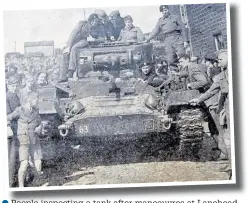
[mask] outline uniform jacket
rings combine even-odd
[[[41,119],[37,108],[34,108],[31,113],[28,109],[21,106],[17,108],[16,109],[13,113],[12,113],[7,116],[8,123],[10,123],[10,121],[16,118],[20,118],[18,120],[18,126],[17,135],[19,136],[26,137],[25,144],[30,144],[28,143],[36,144],[38,138],[37,137],[35,134],[35,128],[39,126],[41,122]]]
[[[214,82],[211,86],[210,89],[200,96],[199,101],[202,102],[212,97],[216,94],[218,93],[218,106],[219,112],[224,109],[225,109],[229,119],[229,101],[228,94],[229,88],[228,75],[227,68],[224,72],[223,70],[219,75],[218,74],[214,80]]]
[[[133,26],[131,29],[123,28],[120,33],[118,40],[119,41],[124,41],[122,42],[129,41],[136,42],[140,42],[144,40],[144,36],[143,33],[139,27],[137,27]]]
[[[119,36],[121,31],[125,26],[124,19],[122,17],[118,17],[116,18],[112,20],[111,19],[111,23],[112,23],[114,28],[114,32],[113,34],[116,40],[117,39],[118,39]]]
[[[190,82],[190,86],[191,84],[192,89],[197,89],[204,88],[204,89],[210,84],[208,78],[206,71],[204,66],[200,64],[190,63],[188,67],[188,70],[180,72],[180,77],[188,77],[188,78]]]
[[[183,38],[185,42],[189,40],[188,39],[186,29],[184,25],[179,17],[175,15],[170,15],[167,17],[163,17],[159,18],[159,19],[155,27],[151,33],[150,32],[149,39],[153,39],[156,36],[161,33],[166,34],[171,33],[174,31],[180,31]]]
[[[13,112],[16,108],[20,106],[20,100],[18,96],[16,95],[18,94],[13,93],[8,91],[6,94],[6,103],[7,115],[8,115]]]
[[[97,38],[105,38],[105,33],[104,26],[102,25],[99,26],[94,28],[90,26],[90,24],[86,21],[79,21],[76,26],[71,33],[67,42],[67,47],[71,47],[70,48],[75,44],[81,40],[87,40],[87,38],[90,34],[93,38],[99,39]]]
[[[108,40],[110,40],[110,37],[113,36],[114,36],[114,27],[112,23],[110,22],[112,21],[106,20],[108,21],[104,21],[103,24],[104,29],[104,33]]]

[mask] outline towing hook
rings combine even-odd
[[[165,130],[169,130],[171,127],[172,123],[172,119],[170,118],[167,117],[169,116],[164,116],[166,117],[162,118],[161,122],[163,127]]]
[[[68,134],[69,130],[67,129],[60,129],[59,132],[62,137],[66,137]]]
[[[71,128],[71,126],[69,125],[63,124],[64,125],[60,125],[58,128],[59,130],[59,134],[63,137],[67,136],[69,132],[69,128]]]

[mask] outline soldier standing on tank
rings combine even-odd
[[[17,170],[17,159],[16,161],[17,155],[17,129],[17,119],[13,119],[10,123],[10,126],[13,133],[13,136],[9,137],[8,140],[9,166],[9,183],[10,187],[13,187],[15,183],[15,177],[17,173],[16,168]],[[20,100],[16,93],[18,88],[19,82],[16,78],[10,78],[7,83],[8,90],[6,94],[6,103],[7,115],[8,115],[14,112],[15,109],[20,106]]]
[[[209,86],[210,83],[208,79],[207,72],[205,68],[205,67],[200,64],[197,64],[190,61],[190,59],[189,55],[184,53],[185,54],[180,54],[178,57],[179,65],[180,65],[182,69],[179,74],[180,78],[185,78],[188,80],[187,85],[187,89],[192,90],[199,90],[200,92],[204,92]]]
[[[133,20],[131,16],[129,15],[125,16],[124,19],[125,26],[121,31],[118,40],[118,41],[125,42],[141,42],[145,40],[143,33],[139,27],[135,27],[133,24]]]
[[[113,11],[109,14],[109,19],[112,24],[113,24],[114,30],[113,35],[115,39],[116,40],[117,40],[119,36],[121,31],[125,26],[124,19],[120,16],[120,12],[117,10]]]
[[[79,48],[83,48],[88,47],[89,43],[89,42],[93,42],[98,43],[105,41],[105,32],[104,27],[102,24],[101,20],[99,19],[97,14],[91,14],[88,19],[88,23],[87,21],[80,21],[76,26],[70,35],[67,43],[63,51],[64,61],[64,66],[65,66],[69,55],[69,68],[65,67],[60,75],[64,75],[65,70],[66,72],[68,71],[66,80],[64,77],[60,78],[60,82],[67,81],[67,79],[73,77],[73,73],[74,73],[77,67],[77,52]]]
[[[211,86],[210,89],[199,97],[190,101],[190,104],[195,105],[197,105],[206,100],[213,97],[214,95],[218,93],[219,94],[218,101],[218,105],[216,109],[215,109],[217,114],[219,115],[219,123],[221,126],[221,135],[219,136],[223,136],[224,144],[225,142],[225,147],[227,152],[227,156],[229,160],[228,165],[224,168],[220,169],[220,171],[228,172],[231,176],[232,169],[231,168],[231,151],[230,130],[230,124],[229,103],[229,90],[228,69],[227,70],[228,63],[228,59],[227,50],[222,50],[217,53],[218,63],[221,68],[221,73],[214,78],[214,82]]]
[[[170,14],[168,5],[160,5],[159,9],[161,13],[162,11],[163,17],[159,18],[159,19],[155,27],[147,39],[148,42],[152,39],[160,34],[162,34],[164,38],[164,44],[166,55],[166,60],[169,65],[169,66],[175,62],[176,62],[176,55],[178,56],[179,53],[181,53],[185,52],[185,48],[188,47],[188,38],[187,34],[186,29],[180,18],[178,16],[172,15]]]
[[[115,40],[114,33],[114,27],[110,20],[109,19],[105,11],[103,10],[95,10],[95,12],[98,16],[100,20],[101,20],[104,27],[105,35],[108,41],[111,40]]]

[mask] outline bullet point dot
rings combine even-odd
[[[7,200],[3,200],[2,203],[8,203],[8,201]]]

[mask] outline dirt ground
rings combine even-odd
[[[39,185],[46,186],[81,185],[112,184],[143,183],[173,182],[194,181],[203,181],[228,180],[229,177],[227,173],[223,172],[219,172],[219,169],[225,165],[228,161],[181,161],[176,155],[177,152],[175,148],[160,144],[158,143],[163,143],[159,140],[150,142],[145,146],[140,143],[127,141],[121,142],[103,142],[94,140],[92,141],[85,142],[83,146],[74,146],[74,151],[64,155],[63,159],[55,163],[55,166],[45,166],[44,169],[45,176]]]

